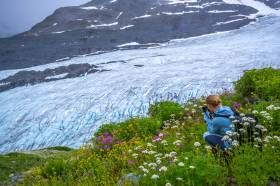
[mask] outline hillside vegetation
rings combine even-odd
[[[160,102],[150,106],[149,117],[141,118],[135,118],[119,123],[104,124],[95,134],[91,141],[79,149],[73,150],[61,147],[47,149],[43,152],[57,152],[44,157],[41,153],[26,154],[22,153],[4,155],[0,156],[0,178],[2,183],[11,184],[12,175],[21,175],[25,178],[17,179],[19,185],[122,185],[163,185],[167,186],[176,185],[273,185],[280,184],[280,94],[280,70],[268,68],[264,69],[247,71],[235,84],[235,92],[225,92],[220,95],[223,101],[223,105],[232,106],[240,112],[243,119],[244,142],[241,146],[237,144],[223,152],[213,149],[204,142],[202,136],[206,129],[201,109],[205,103],[203,98],[193,98],[183,105],[168,101]],[[246,128],[253,125],[254,142],[246,140]],[[237,133],[229,133],[228,136],[232,141],[236,141]],[[253,115],[256,120],[246,119],[247,114]]]

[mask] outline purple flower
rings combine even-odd
[[[133,164],[134,162],[134,160],[128,160],[128,164]]]
[[[98,136],[97,139],[99,141],[103,140],[102,139],[102,136]]]
[[[105,144],[104,149],[110,149],[110,146],[106,145]]]
[[[249,99],[246,97],[245,96],[244,101],[245,103],[249,103]]]
[[[233,105],[234,108],[237,109],[241,107],[241,104],[237,102],[234,102]]]

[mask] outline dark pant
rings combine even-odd
[[[226,148],[223,141],[222,140],[223,137],[218,135],[212,134],[208,134],[204,136],[205,141],[211,146],[214,147],[218,146],[217,145],[223,150]]]

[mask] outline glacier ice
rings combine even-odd
[[[237,80],[245,70],[254,68],[271,67],[280,68],[280,17],[263,17],[257,22],[237,30],[191,38],[174,40],[157,47],[152,47],[145,49],[121,50],[108,53],[84,57],[79,57],[61,62],[29,68],[29,70],[41,70],[67,64],[84,63],[95,64],[111,71],[100,72],[77,78],[61,80],[13,89],[0,93],[0,152],[5,152],[36,149],[51,146],[61,145],[73,147],[78,147],[91,138],[93,134],[101,124],[120,121],[135,116],[145,116],[150,104],[160,100],[170,99],[182,103],[192,97],[198,97],[205,94],[220,92],[225,88],[231,89],[233,81]],[[0,71],[0,79],[13,74],[20,70],[11,70],[9,71]],[[105,63],[112,61],[115,63]]]

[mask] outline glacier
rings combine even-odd
[[[234,81],[240,77],[245,70],[256,68],[271,67],[280,68],[280,17],[275,16],[261,17],[254,23],[237,30],[206,35],[192,38],[172,40],[159,46],[137,49],[119,50],[107,53],[82,57],[78,57],[64,61],[30,68],[23,70],[41,70],[69,64],[85,63],[94,64],[111,71],[100,72],[71,79],[67,79],[16,88],[0,93],[0,153],[15,151],[33,150],[50,146],[62,145],[77,148],[92,138],[99,126],[105,123],[122,121],[128,118],[138,116],[146,116],[150,104],[162,100],[173,100],[182,104],[193,97],[222,92],[226,89],[232,90]],[[12,70],[0,71],[0,78],[4,78],[21,70]]]

